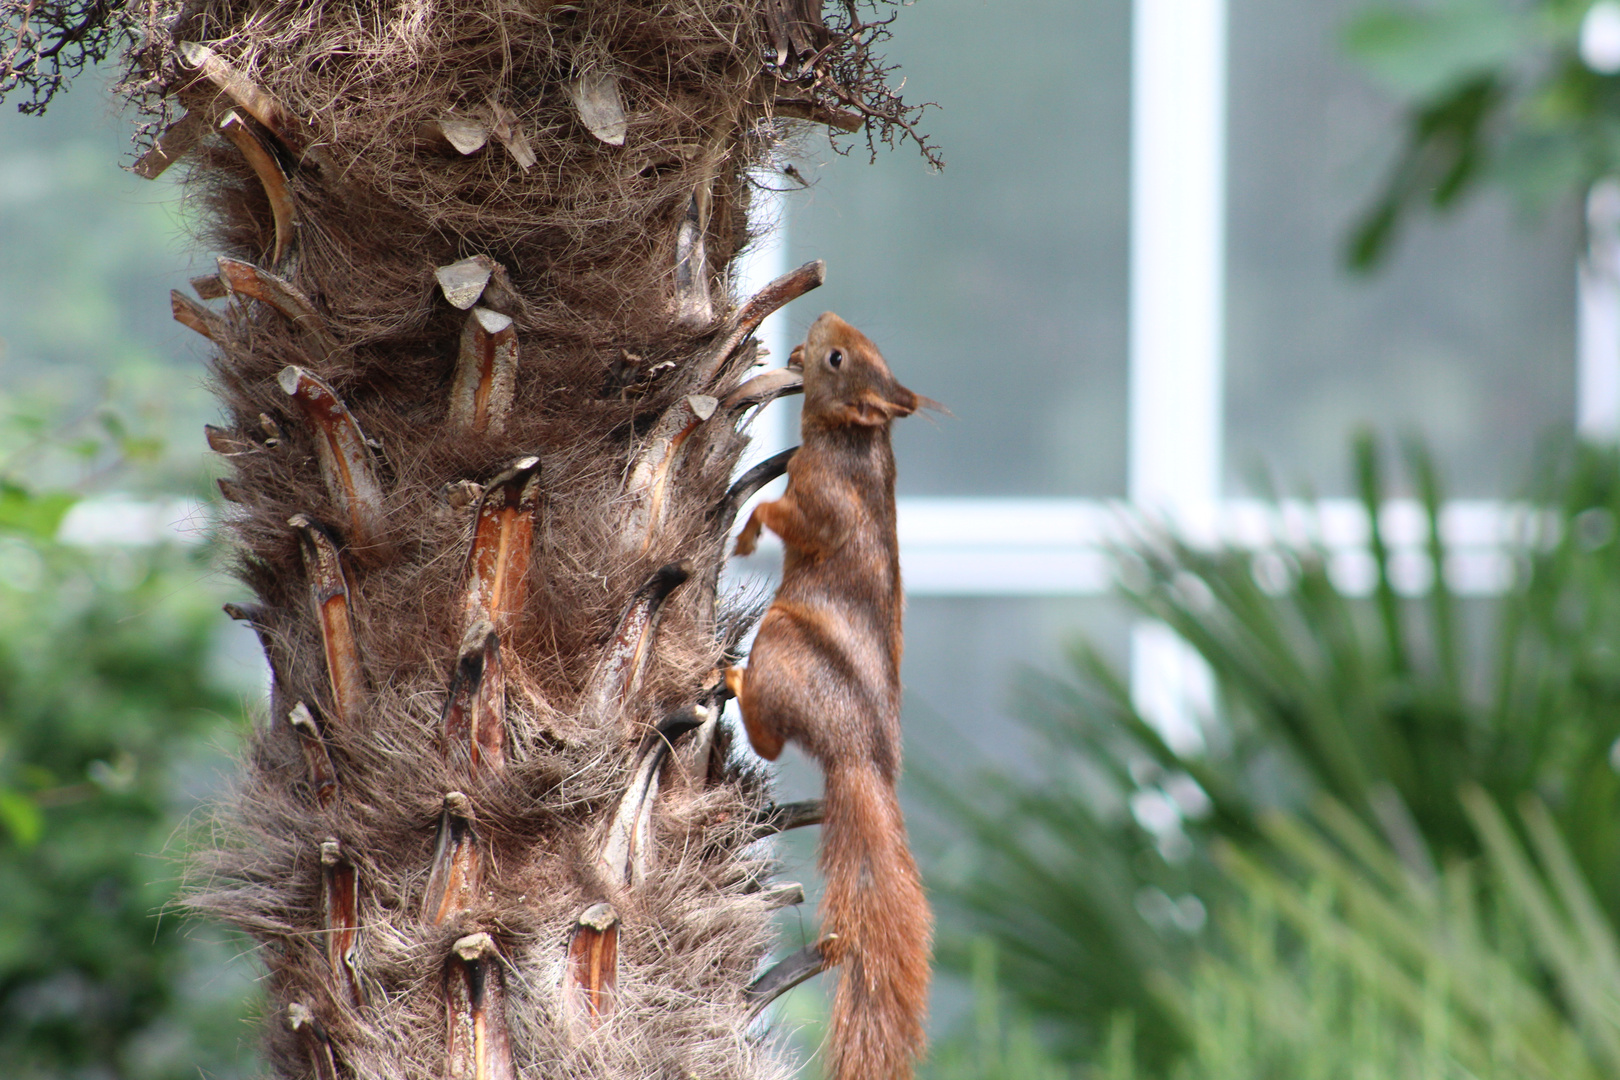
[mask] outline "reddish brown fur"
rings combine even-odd
[[[922,1050],[929,979],[932,918],[911,853],[895,789],[900,769],[902,606],[894,501],[895,468],[889,425],[928,402],[897,383],[874,344],[830,311],[819,318],[794,356],[804,369],[803,443],[788,467],[789,487],[781,499],[759,505],[738,539],[738,552],[751,551],[763,526],[780,536],[786,548],[782,585],[760,625],[747,670],[729,672],[752,744],[763,757],[775,760],[787,740],[796,742],[820,762],[825,774],[825,816],[819,862],[827,882],[822,907],[823,949],[830,962],[845,967],[835,1002],[828,1048],[828,1076],[836,1080],[905,1080]]]

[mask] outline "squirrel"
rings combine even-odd
[[[818,761],[825,775],[824,817],[818,861],[826,883],[822,907],[822,954],[828,965],[844,967],[834,1003],[828,1043],[828,1080],[907,1080],[924,1048],[933,919],[907,839],[896,787],[901,765],[901,700],[902,604],[894,492],[896,471],[890,436],[892,420],[938,404],[898,384],[874,343],[831,311],[819,316],[789,362],[803,372],[802,444],[789,462],[786,494],[756,507],[736,542],[736,554],[751,554],[764,527],[779,535],[786,549],[781,584],[760,624],[746,668],[728,667],[726,685],[736,695],[751,745],[763,758],[775,761],[787,741],[794,741]]]

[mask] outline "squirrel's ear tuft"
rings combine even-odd
[[[888,396],[892,416],[908,416],[915,412],[920,402],[919,396],[905,387],[895,384],[890,390]]]
[[[938,401],[916,393],[897,383],[893,383],[886,392],[885,408],[891,418],[908,416],[924,409],[950,416],[954,415],[948,408]]]
[[[918,408],[918,396],[896,383],[882,389],[870,388],[863,390],[848,403],[845,422],[863,426],[879,426],[899,417],[910,415]]]

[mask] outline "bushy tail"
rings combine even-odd
[[[908,1080],[925,1045],[924,1026],[930,976],[932,917],[906,837],[904,822],[893,786],[872,766],[859,764],[835,767],[825,776],[825,812],[819,862],[826,882],[822,908],[822,934],[838,936],[823,949],[829,960],[842,968],[826,1050],[828,1080]]]

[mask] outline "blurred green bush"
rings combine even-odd
[[[252,973],[239,941],[170,913],[194,811],[225,779],[247,700],[263,690],[251,682],[256,658],[225,655],[233,630],[217,609],[230,595],[207,546],[77,547],[56,542],[58,525],[81,493],[119,491],[163,502],[209,490],[199,428],[216,411],[204,387],[201,340],[170,321],[166,290],[185,284],[189,259],[177,176],[152,184],[121,169],[132,148],[107,92],[113,72],[87,72],[43,121],[0,109],[0,252],[0,358],[0,1077],[155,1080],[248,1075],[256,1070],[253,1030],[239,1021],[253,1009]]]
[[[1245,1075],[1385,1075],[1376,1049],[1341,1043],[1344,1066],[1319,1073],[1282,1066],[1299,1031],[1266,1012],[1291,994],[1339,1024],[1362,990],[1333,981],[1379,965],[1325,957],[1318,945],[1362,933],[1364,949],[1409,961],[1421,942],[1465,941],[1479,925],[1480,968],[1455,971],[1459,990],[1474,990],[1494,963],[1545,1008],[1547,1060],[1586,1061],[1601,1073],[1618,1068],[1581,1001],[1620,991],[1606,965],[1620,916],[1620,779],[1616,759],[1620,708],[1620,451],[1581,445],[1549,453],[1508,544],[1513,582],[1501,595],[1464,600],[1450,586],[1438,478],[1420,445],[1405,447],[1406,472],[1428,515],[1427,592],[1403,597],[1392,583],[1392,555],[1377,514],[1390,491],[1372,438],[1357,441],[1355,465],[1376,579],[1371,595],[1356,599],[1334,586],[1331,552],[1320,542],[1263,549],[1199,548],[1151,531],[1123,553],[1128,596],[1143,615],[1166,622],[1211,665],[1220,706],[1200,749],[1172,748],[1134,706],[1124,680],[1088,645],[1074,649],[1074,678],[1027,677],[1022,690],[1031,727],[1041,744],[1038,775],[970,774],[935,763],[924,782],[945,826],[934,836],[944,964],[968,972],[976,938],[994,941],[1009,1007],[1035,1021],[1067,1061],[1096,1060],[1119,1016],[1131,1016],[1140,1065],[1149,1074],[1217,1075],[1210,1023],[1250,1029]],[[1425,967],[1407,970],[1408,990],[1368,1007],[1396,1055],[1430,1038],[1422,1017],[1397,1012],[1428,994]],[[1317,901],[1355,906],[1332,931],[1303,918]],[[1296,823],[1327,806],[1333,829],[1311,850]],[[1604,988],[1577,998],[1563,969],[1578,960]],[[1507,855],[1525,834],[1534,837],[1543,870]],[[1377,894],[1346,892],[1366,880],[1381,883],[1383,914],[1367,924]],[[1495,807],[1534,806],[1534,816],[1509,828]],[[1266,935],[1296,942],[1262,963]],[[1582,1050],[1571,1058],[1552,1044],[1574,1038]],[[1494,928],[1518,910],[1519,930]]]
[[[964,1035],[945,1040],[924,1073],[931,1080],[973,1077],[989,1080],[1132,1080],[1153,1075],[1175,1080],[1385,1080],[1598,1080],[1620,1071],[1620,950],[1544,806],[1532,798],[1523,802],[1519,822],[1531,836],[1526,846],[1498,807],[1476,787],[1463,797],[1489,856],[1479,865],[1456,861],[1427,881],[1410,874],[1385,842],[1331,800],[1323,800],[1310,826],[1287,815],[1270,816],[1262,827],[1277,859],[1261,859],[1225,844],[1218,859],[1239,891],[1223,903],[1214,940],[1176,978],[1162,980],[1158,989],[1185,1029],[1185,1048],[1172,1064],[1153,1068],[1139,1064],[1129,1014],[1116,1015],[1090,1067],[1065,1066],[1039,1043],[1028,1020],[1009,1014],[994,974],[994,946],[982,939],[973,946],[974,1021]]]
[[[220,618],[209,549],[168,546],[83,549],[61,545],[54,537],[74,498],[8,486],[0,491],[0,883],[0,1072],[9,1078],[111,1077],[150,1080],[246,1075],[253,1062],[251,1029],[240,1023],[254,1000],[250,976],[233,955],[240,947],[221,933],[164,912],[176,893],[185,843],[181,822],[220,781],[244,709],[241,697],[216,670]]]

